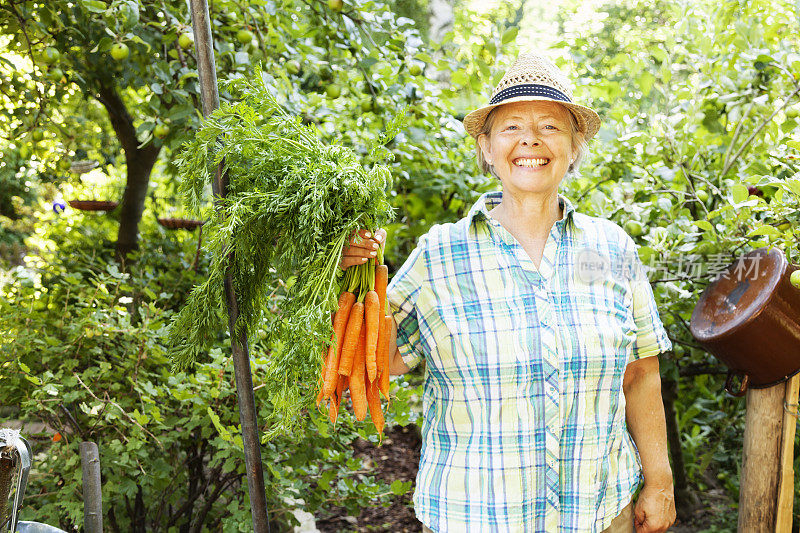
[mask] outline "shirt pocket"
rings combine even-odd
[[[478,299],[440,305],[438,309],[438,324],[435,335],[436,351],[435,357],[437,368],[444,374],[456,382],[461,382],[467,385],[484,385],[488,383],[503,383],[516,382],[518,367],[517,354],[519,350],[520,335],[518,331],[520,321],[506,301],[502,299],[487,301]]]

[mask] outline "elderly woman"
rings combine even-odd
[[[579,214],[557,190],[565,175],[577,168],[587,141],[598,131],[600,119],[593,110],[572,102],[570,84],[550,61],[536,53],[521,54],[500,82],[488,105],[465,116],[464,127],[476,140],[479,165],[499,178],[503,191],[484,194],[458,223],[432,226],[391,281],[388,298],[397,328],[397,348],[390,372],[400,375],[425,359],[421,459],[414,498],[415,510],[426,531],[459,532],[632,532],[662,532],[675,518],[672,474],[666,449],[666,425],[660,389],[658,354],[671,348],[630,237],[611,221]],[[341,268],[364,262],[386,238],[382,230],[373,235],[365,232],[344,251]],[[634,511],[632,498],[644,478]]]

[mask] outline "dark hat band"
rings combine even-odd
[[[491,100],[489,105],[494,105],[511,98],[522,96],[540,96],[552,99],[571,103],[571,99],[559,90],[549,86],[537,84],[522,84],[506,88],[497,93]]]

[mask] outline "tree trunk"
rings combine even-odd
[[[138,247],[139,230],[138,225],[141,219],[148,189],[150,175],[158,154],[159,150],[151,144],[136,151],[134,158],[129,157],[126,151],[127,173],[127,181],[121,204],[120,215],[120,222],[117,240],[117,254],[121,261],[130,251]]]
[[[141,219],[148,189],[150,174],[160,151],[160,146],[156,146],[152,140],[140,148],[133,121],[124,103],[114,87],[100,84],[97,97],[107,111],[112,126],[120,142],[125,153],[127,168],[127,177],[125,190],[121,201],[120,218],[117,241],[117,256],[122,263],[127,254],[138,247],[139,223]]]
[[[700,505],[699,499],[696,493],[689,487],[682,453],[680,436],[674,404],[677,394],[677,383],[673,380],[662,378],[662,394],[665,410],[666,424],[668,445],[672,466],[674,481],[675,504],[678,516],[683,521],[687,520]]]

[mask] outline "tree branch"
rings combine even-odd
[[[800,93],[800,85],[798,85],[796,89],[787,97],[782,105],[778,108],[766,119],[762,123],[743,143],[739,149],[729,162],[724,167],[720,179],[724,177],[736,161],[744,152],[753,140],[772,120],[780,111],[786,107],[793,97]]]
[[[203,524],[208,513],[213,505],[219,498],[220,494],[234,482],[242,478],[243,474],[237,474],[233,473],[225,477],[205,502],[203,507],[198,514],[198,518],[189,533],[200,533]]]
[[[108,114],[112,126],[126,154],[126,159],[128,163],[134,158],[138,150],[140,150],[132,117],[130,115],[125,104],[117,92],[115,87],[102,84],[99,84],[97,93],[95,96],[100,103],[104,106]],[[144,149],[153,144],[149,143]]]

